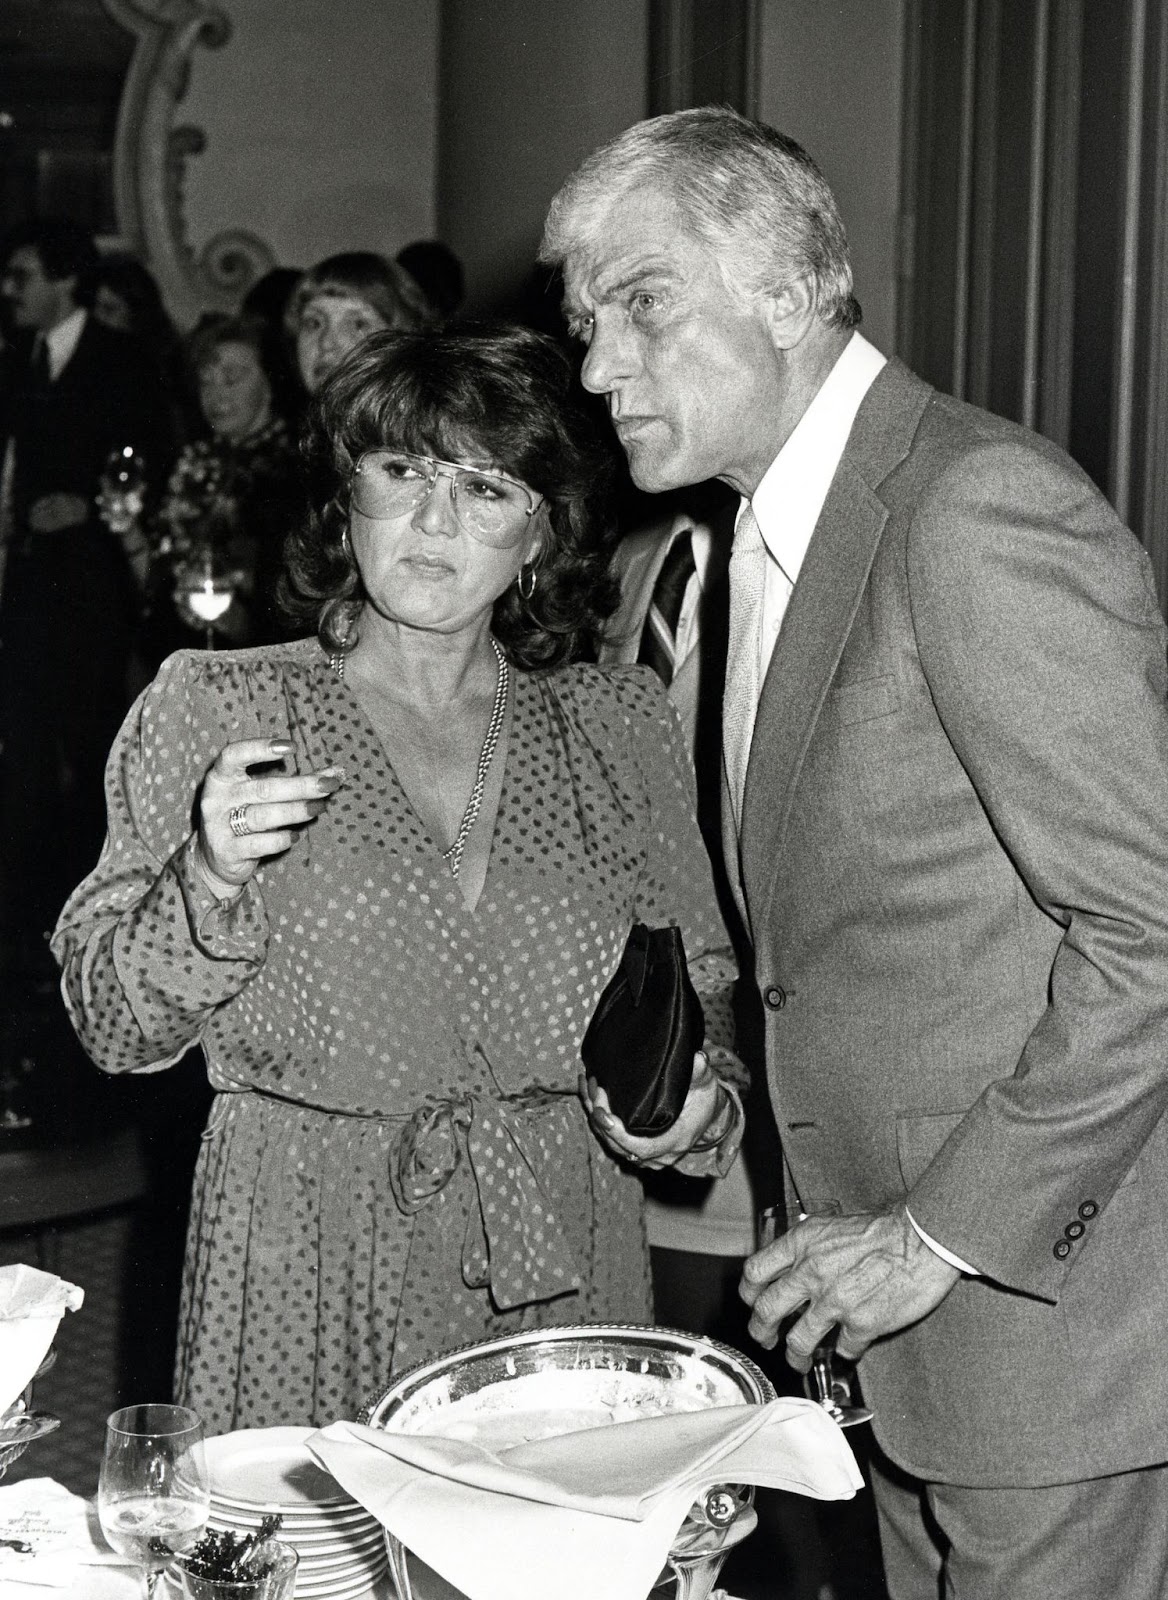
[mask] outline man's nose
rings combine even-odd
[[[605,394],[612,390],[620,380],[631,375],[631,353],[616,332],[598,318],[594,324],[592,334],[581,369],[581,381],[588,391],[595,394]]]

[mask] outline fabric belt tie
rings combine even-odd
[[[388,1179],[395,1202],[404,1215],[418,1215],[446,1187],[462,1163],[464,1150],[478,1195],[464,1238],[461,1267],[465,1282],[474,1289],[489,1285],[494,1303],[504,1311],[580,1289],[583,1279],[577,1261],[564,1242],[565,1230],[538,1175],[548,1165],[552,1152],[579,1137],[575,1091],[544,1091],[508,1099],[474,1095],[428,1102],[409,1116],[372,1115],[316,1106],[256,1088],[219,1084],[219,1097],[202,1138],[213,1139],[226,1122],[229,1103],[237,1092],[282,1105],[295,1112],[358,1122],[378,1122],[389,1129]],[[347,1217],[349,1208],[342,1204],[340,1214]]]
[[[547,1124],[574,1116],[576,1095],[567,1091],[502,1101],[474,1096],[424,1106],[403,1122],[390,1151],[390,1183],[397,1203],[405,1215],[417,1213],[445,1187],[458,1168],[465,1148],[479,1199],[463,1244],[462,1274],[470,1287],[490,1286],[493,1301],[503,1311],[579,1289],[583,1276],[563,1242],[563,1227],[537,1174],[547,1161],[534,1123],[543,1116],[545,1141],[555,1147],[555,1129]]]

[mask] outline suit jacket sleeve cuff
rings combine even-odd
[[[957,1270],[968,1276],[980,1276],[979,1271],[936,1241],[917,1223],[910,1209],[906,1206],[906,1214],[911,1225],[924,1244],[935,1254]]]

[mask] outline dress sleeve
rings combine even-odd
[[[706,1023],[705,1050],[712,1066],[731,1092],[734,1113],[716,1150],[692,1154],[678,1164],[678,1170],[694,1176],[722,1175],[734,1161],[742,1134],[741,1096],[748,1086],[748,1071],[734,1050],[734,992],[738,977],[737,962],[720,913],[706,846],[697,823],[694,774],[682,724],[651,668],[628,668],[616,680],[625,702],[632,759],[640,769],[647,803],[645,862],[637,891],[636,916],[652,927],[674,922],[681,928],[692,982],[702,1002]]]
[[[109,1072],[157,1070],[172,1064],[199,1038],[215,1011],[241,991],[261,967],[267,955],[268,925],[260,891],[254,878],[234,902],[218,901],[195,868],[192,814],[201,780],[224,744],[241,735],[193,654],[171,656],[129,713],[112,750],[106,772],[107,836],[98,864],[66,903],[52,940],[52,951],[62,968],[64,1001],[83,1046],[97,1064]]]

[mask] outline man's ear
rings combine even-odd
[[[808,274],[795,279],[776,294],[767,298],[767,315],[772,339],[777,349],[792,350],[804,340],[816,323],[817,287],[813,274]]]

